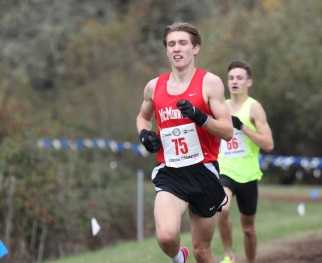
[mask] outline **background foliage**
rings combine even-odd
[[[275,153],[321,156],[321,145],[322,123],[320,119],[322,100],[321,78],[322,66],[321,58],[322,50],[322,2],[311,0],[252,0],[238,1],[234,0],[168,1],[137,0],[133,1],[96,0],[90,1],[13,0],[0,2],[0,118],[1,122],[0,133],[1,147],[0,156],[0,215],[1,237],[11,248],[10,260],[16,262],[23,259],[29,261],[40,261],[45,257],[62,255],[104,245],[122,239],[135,237],[135,185],[134,176],[138,168],[143,168],[148,172],[154,164],[152,158],[140,159],[130,154],[118,155],[103,151],[63,152],[47,151],[36,148],[37,139],[44,137],[106,137],[121,141],[127,140],[136,142],[135,118],[140,104],[145,83],[168,68],[161,39],[164,26],[174,21],[183,20],[196,24],[202,33],[203,45],[198,61],[199,65],[219,75],[225,80],[227,66],[232,59],[244,59],[252,65],[255,78],[252,94],[262,102],[273,130],[276,145]],[[90,237],[88,222],[91,216],[96,216],[109,231],[96,240]],[[150,234],[153,230],[151,212],[153,196],[148,196],[146,205],[147,221],[145,231]]]

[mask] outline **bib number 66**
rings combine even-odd
[[[230,150],[234,150],[238,149],[239,145],[238,143],[238,139],[235,137],[234,137],[229,141],[227,143],[227,149]]]

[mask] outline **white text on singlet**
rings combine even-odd
[[[192,165],[201,162],[204,158],[196,128],[194,123],[187,124],[161,129],[160,133],[162,144],[164,150],[164,154],[165,162],[168,167],[173,167],[177,168]]]

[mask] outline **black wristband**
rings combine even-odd
[[[194,108],[195,112],[195,115],[193,119],[195,123],[199,126],[203,126],[206,122],[208,118],[208,115],[204,113],[197,108]]]

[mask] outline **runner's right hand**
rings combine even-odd
[[[151,152],[149,153],[154,153],[158,151],[159,150],[161,146],[161,142],[158,135],[153,131],[142,129],[139,135],[140,142],[143,144],[147,151]]]

